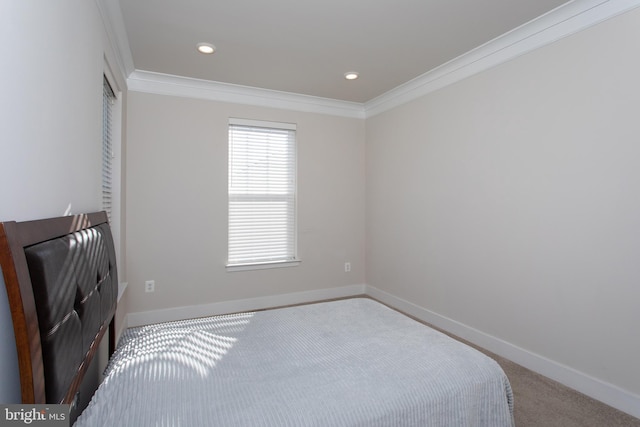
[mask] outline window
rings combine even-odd
[[[230,118],[229,125],[228,240],[228,270],[288,266],[297,264],[296,237],[296,127],[292,124],[252,121]]]
[[[102,149],[102,209],[106,211],[110,222],[111,220],[113,197],[113,193],[112,189],[113,185],[112,165],[113,157],[113,136],[112,131],[113,127],[112,122],[113,110],[116,98],[113,90],[106,77],[107,76],[103,76],[103,126]]]

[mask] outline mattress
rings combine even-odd
[[[480,426],[513,426],[513,396],[507,377],[495,361],[474,349],[368,298],[350,299],[270,310],[181,321],[126,329],[108,367],[106,377],[87,408],[76,422],[76,426]]]

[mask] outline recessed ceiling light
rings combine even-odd
[[[348,72],[344,74],[345,79],[350,80],[354,80],[358,78],[359,74],[356,72],[355,72],[351,71],[353,72]]]
[[[215,46],[209,43],[198,43],[197,45],[197,49],[200,53],[205,54],[210,54],[214,53],[215,49]]]

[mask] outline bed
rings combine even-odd
[[[513,396],[507,377],[496,362],[483,354],[372,299],[362,297],[251,312],[201,318],[130,328],[124,332],[109,362],[104,379],[89,402],[77,398],[65,403],[75,402],[76,426],[458,426],[513,426]],[[101,325],[86,353],[90,357],[107,324],[113,325],[114,302],[101,311]],[[99,228],[108,253],[110,238],[103,235],[109,230],[102,222]],[[44,383],[49,369],[60,370],[60,366],[44,363]],[[73,387],[64,396],[74,395],[78,391]],[[41,353],[46,361],[46,346],[42,345]],[[9,289],[4,260],[2,268]],[[73,385],[78,379],[64,380]],[[4,237],[0,229],[0,244]]]

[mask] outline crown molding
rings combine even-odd
[[[102,15],[108,36],[118,57],[118,64],[127,78],[128,90],[260,106],[356,118],[368,118],[396,107],[549,44],[640,6],[640,0],[573,0],[448,62],[365,103],[357,103],[285,92],[170,75],[134,69],[132,57],[118,1],[104,0],[95,0]]]
[[[108,0],[95,0],[97,7],[102,19],[103,25],[108,42],[113,52],[113,57],[124,81],[134,70],[134,63],[120,7],[118,1]]]
[[[585,29],[613,17],[640,6],[640,0],[574,0],[553,10],[462,55],[365,103],[365,117],[371,117],[481,72]]]
[[[185,97],[225,102],[324,114],[341,116],[353,118],[364,118],[363,104],[273,90],[183,77],[140,70],[136,70],[128,77],[128,89],[133,91]]]

